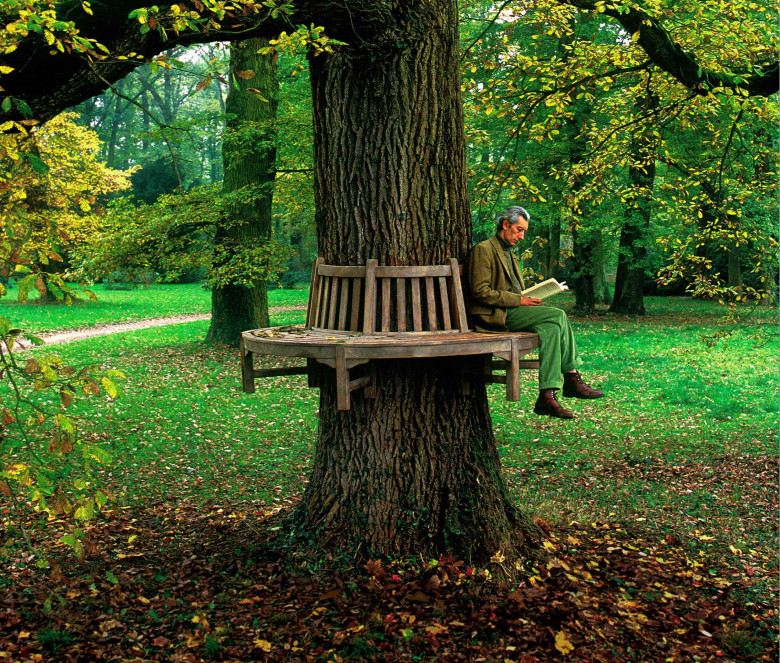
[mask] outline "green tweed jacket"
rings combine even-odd
[[[470,295],[468,310],[469,316],[477,331],[491,331],[496,332],[507,331],[506,322],[507,308],[521,306],[521,296],[511,291],[510,266],[506,261],[504,252],[497,237],[493,237],[474,246],[469,257],[467,268]],[[512,257],[522,288],[525,289],[518,259],[513,253]]]

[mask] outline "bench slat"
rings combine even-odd
[[[307,306],[306,323],[307,326],[316,326],[317,310],[319,303],[320,279],[318,269],[325,260],[319,256],[314,263],[312,270],[312,275],[309,301]]]
[[[377,278],[397,277],[411,278],[449,276],[451,273],[450,266],[446,265],[424,266],[396,266],[385,265],[381,266],[377,266],[376,274]]]
[[[350,279],[341,277],[340,280],[341,293],[338,318],[338,329],[342,331],[346,330],[346,322],[349,297],[349,283]]]
[[[428,328],[432,331],[438,331],[434,286],[433,277],[428,275],[425,279],[425,286],[428,321]]]
[[[442,321],[444,330],[452,330],[452,325],[450,311],[450,304],[447,289],[447,281],[446,277],[439,277],[438,280],[440,298],[442,309]]]
[[[397,304],[396,311],[398,323],[398,331],[402,332],[406,332],[406,279],[402,277],[397,279],[396,286],[397,289],[396,294]]]
[[[390,295],[391,289],[391,278],[383,278],[381,281],[382,285],[381,292],[382,292],[381,299],[382,297],[381,308],[381,331],[385,332],[390,330],[390,315],[391,299]]]
[[[318,327],[324,327],[326,324],[326,315],[327,307],[330,295],[331,277],[322,277],[321,293],[319,293],[320,303],[317,316],[316,325]]]
[[[342,278],[365,278],[365,274],[366,268],[362,266],[340,266],[321,264],[319,267],[319,274],[323,276],[330,276]]]
[[[366,269],[364,301],[365,303],[364,311],[363,334],[373,334],[375,330],[376,308],[376,273],[378,261],[374,259],[367,260]]]
[[[452,298],[455,303],[455,324],[460,331],[464,333],[468,331],[468,322],[462,290],[460,275],[460,270],[457,259],[451,257],[450,261],[452,278],[451,280],[452,288]]]
[[[414,331],[422,331],[422,320],[420,285],[420,278],[411,278],[412,294],[412,304],[413,326]]]
[[[352,293],[351,312],[350,325],[349,329],[352,331],[359,331],[360,300],[362,280],[355,277],[352,282]]]
[[[336,313],[337,309],[338,291],[339,279],[335,277],[331,277],[331,283],[330,300],[328,304],[329,307],[327,321],[327,328],[333,329],[335,325]]]

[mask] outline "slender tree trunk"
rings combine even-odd
[[[645,243],[650,223],[654,181],[656,172],[655,155],[658,137],[653,123],[637,130],[632,140],[631,149],[632,154],[629,169],[629,177],[633,190],[633,198],[626,213],[626,219],[621,231],[614,298],[609,312],[626,314],[645,315],[644,298],[646,257],[647,253]],[[644,112],[657,108],[658,98],[651,94],[637,102],[637,111]]]
[[[741,251],[741,247],[736,245],[734,241],[728,252],[728,283],[729,287],[742,287]]]
[[[575,100],[572,104],[572,114],[563,124],[563,135],[568,141],[568,159],[570,171],[570,189],[563,194],[568,206],[567,214],[571,224],[572,244],[573,254],[571,262],[574,279],[575,305],[574,311],[580,315],[588,315],[593,313],[597,303],[603,302],[603,282],[601,278],[603,262],[603,243],[600,227],[595,227],[589,216],[591,207],[587,192],[588,180],[591,176],[583,166],[586,141],[580,134],[580,129],[590,110],[584,100]]]
[[[457,4],[449,0],[407,3],[407,13],[389,13],[386,35],[371,36],[369,24],[355,26],[364,40],[386,45],[371,52],[350,48],[310,59],[314,107],[315,161],[315,192],[320,255],[335,264],[360,264],[373,257],[383,264],[439,264],[449,257],[464,258],[471,243],[458,63]],[[486,564],[500,550],[509,572],[518,556],[529,555],[536,546],[537,529],[511,503],[500,469],[484,385],[464,396],[458,389],[456,360],[376,361],[377,398],[367,399],[357,392],[350,411],[337,411],[332,371],[326,371],[321,389],[319,431],[311,479],[294,519],[298,536],[313,539],[319,548],[356,557],[449,554]],[[405,34],[402,44],[392,34]]]
[[[545,278],[557,278],[559,273],[560,261],[561,233],[561,226],[560,217],[555,213],[550,221],[549,236],[549,241],[547,247],[547,260]]]
[[[254,38],[237,44],[231,52],[230,72],[235,84],[230,89],[226,103],[227,114],[223,153],[224,171],[223,194],[226,198],[226,210],[216,229],[215,241],[216,269],[243,250],[268,240],[271,236],[273,185],[275,177],[275,123],[279,93],[276,62],[272,55],[258,55],[257,50],[268,45],[268,39]],[[208,341],[237,345],[242,331],[269,325],[266,281],[259,280],[250,286],[235,284],[216,287],[212,290],[212,318],[207,337]],[[253,77],[237,74],[254,71]],[[260,94],[249,92],[247,88],[256,88]]]
[[[579,315],[589,315],[595,311],[596,299],[596,284],[594,278],[594,270],[596,263],[597,247],[592,229],[582,228],[572,228],[572,234],[573,254],[572,259],[575,277],[575,304],[574,311]]]

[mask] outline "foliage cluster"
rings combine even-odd
[[[74,400],[79,395],[99,397],[103,394],[112,399],[120,395],[116,379],[125,377],[121,371],[103,370],[88,366],[78,369],[58,356],[46,354],[20,359],[18,343],[23,330],[12,328],[7,318],[0,316],[0,373],[4,377],[0,427],[0,494],[5,498],[25,539],[29,541],[25,526],[31,509],[45,518],[70,517],[77,524],[91,519],[108,502],[109,492],[94,485],[95,468],[110,462],[111,455],[104,446],[105,435],[84,436],[80,417],[69,412]],[[83,531],[77,526],[63,536],[62,541],[79,554],[82,550]],[[37,345],[43,342],[28,333],[25,338]]]
[[[777,235],[774,221],[777,207],[776,177],[777,100],[726,88],[688,90],[653,64],[640,46],[642,28],[633,36],[602,17],[606,10],[624,10],[615,3],[597,2],[589,13],[561,2],[503,3],[498,9],[489,4],[467,3],[473,21],[465,25],[464,76],[472,190],[477,231],[489,232],[491,214],[513,200],[535,203],[538,263],[549,276],[566,256],[565,248],[557,255],[560,232],[571,234],[574,243],[605,243],[604,256],[612,256],[608,271],[615,270],[617,240],[634,216],[644,214],[649,221],[625,257],[652,277],[663,267],[661,284],[682,280],[694,296],[758,301],[775,295]],[[726,76],[745,77],[774,56],[778,46],[772,5],[752,2],[734,6],[654,2],[644,4],[656,21],[665,21],[680,47],[697,54],[702,67]],[[570,273],[584,270],[582,264],[562,265]]]
[[[135,169],[120,171],[107,167],[99,157],[100,141],[94,133],[74,123],[75,114],[65,113],[29,134],[7,134],[0,138],[0,181],[6,184],[2,188],[2,210],[0,214],[0,277],[19,279],[18,296],[23,302],[32,288],[70,302],[72,295],[61,276],[61,265],[69,250],[88,245],[100,225],[100,199],[108,194],[130,188],[129,179]]]

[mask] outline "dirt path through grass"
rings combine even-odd
[[[197,314],[194,315],[154,318],[130,322],[109,324],[80,329],[50,332],[40,334],[46,345],[56,345],[89,338],[162,326],[210,319],[211,314]],[[278,306],[269,308],[269,312],[273,313],[296,310],[304,310],[306,306]],[[29,348],[31,344],[24,339],[16,345],[20,349]]]

